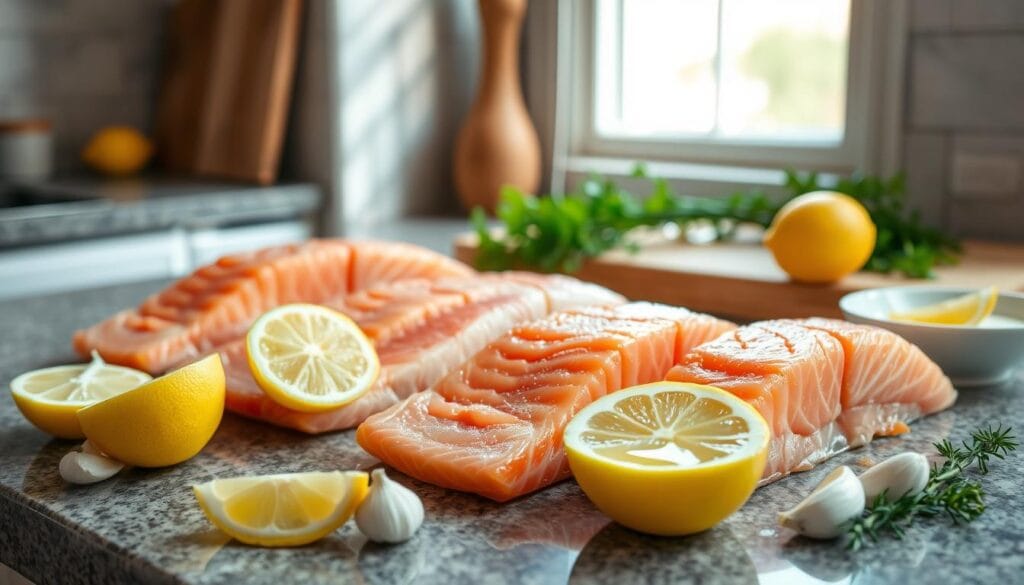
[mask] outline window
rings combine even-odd
[[[600,135],[688,139],[703,141],[758,140],[774,143],[838,144],[842,140],[844,128],[849,0],[794,0],[766,2],[762,0],[605,0],[597,2],[597,29],[601,40],[596,55],[595,125]]]
[[[897,69],[902,64],[903,2],[896,0],[594,0],[575,3],[571,96],[563,111],[571,117],[568,140],[568,171],[580,170],[603,160],[649,160],[757,170],[791,168],[843,173],[854,171],[889,172],[893,165],[902,87]]]

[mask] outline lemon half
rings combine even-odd
[[[79,439],[85,437],[77,418],[77,412],[82,408],[132,389],[152,379],[148,374],[134,369],[106,364],[97,353],[93,352],[92,363],[60,366],[31,371],[16,377],[11,383],[12,397],[25,418],[41,430],[57,437],[68,439]]]
[[[292,304],[279,307],[264,314],[253,325],[246,337],[246,350],[250,368],[256,380],[269,397],[285,407],[304,412],[319,412],[340,407],[362,396],[376,379],[380,368],[378,357],[372,343],[353,321],[340,313],[319,305]]]
[[[564,443],[572,472],[583,491],[602,512],[629,528],[657,535],[684,535],[709,529],[737,510],[751,495],[764,470],[770,433],[767,423],[753,407],[731,394],[715,387],[673,382],[660,382],[633,387],[604,397],[581,410],[565,429]]]
[[[82,409],[77,415],[85,436],[102,452],[129,465],[144,467],[161,467],[180,463],[196,455],[212,437],[222,418],[225,401],[225,375],[218,353],[147,383],[137,388]]]
[[[994,312],[999,296],[998,287],[992,286],[987,288],[933,304],[905,311],[893,311],[889,317],[894,320],[947,325],[977,325]]]
[[[350,518],[368,491],[368,475],[364,472],[354,471],[314,472],[244,477],[216,480],[193,487],[194,493],[206,517],[223,532],[244,543],[269,547],[300,546],[322,538],[340,527]]]

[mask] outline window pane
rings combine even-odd
[[[723,0],[721,99],[718,120],[720,136],[831,142],[842,141],[845,113],[848,23],[849,11],[848,1],[825,0]]]
[[[708,133],[714,128],[716,84],[714,63],[717,41],[718,0],[649,0],[612,2],[601,2],[599,17],[619,21],[621,40],[621,85],[598,92],[597,101],[616,101],[622,96],[617,108],[598,105],[597,111],[608,113],[598,118],[598,128],[601,133],[637,135]],[[599,59],[599,77],[618,68],[613,53],[602,51],[609,59]],[[598,43],[616,42],[604,36]]]
[[[743,140],[833,144],[842,140],[845,120],[849,14],[849,0],[597,0],[595,128],[602,135],[642,138],[675,138],[700,141]]]

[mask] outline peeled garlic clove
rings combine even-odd
[[[864,491],[860,481],[849,467],[843,466],[832,471],[804,500],[791,510],[779,514],[778,519],[780,525],[812,538],[824,539],[835,538],[843,533],[843,525],[863,512],[865,505]]]
[[[891,502],[907,494],[915,494],[923,491],[928,481],[930,473],[930,466],[926,457],[919,453],[906,452],[889,458],[884,461],[873,466],[860,475],[859,479],[862,484],[867,504],[873,503],[879,494],[886,491],[886,499]]]
[[[408,540],[422,524],[424,517],[424,509],[420,498],[413,492],[404,486],[388,478],[383,468],[372,471],[369,492],[357,510],[355,516],[358,528],[373,542],[398,543]]]
[[[123,469],[124,465],[120,462],[103,456],[84,452],[69,452],[61,460],[59,464],[59,471],[62,478],[69,483],[80,484],[91,484],[108,479]]]

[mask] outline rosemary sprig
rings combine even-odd
[[[962,446],[956,446],[947,439],[933,445],[945,459],[944,464],[933,466],[925,489],[918,494],[906,495],[891,502],[887,500],[885,493],[879,495],[860,517],[852,520],[848,528],[848,548],[855,551],[878,540],[881,535],[888,534],[899,540],[916,517],[931,517],[944,513],[956,524],[973,521],[985,511],[983,488],[979,482],[968,477],[965,472],[974,464],[980,474],[988,474],[991,457],[1001,459],[1019,446],[1011,428],[999,426],[975,430],[971,435],[971,441],[962,441]]]

